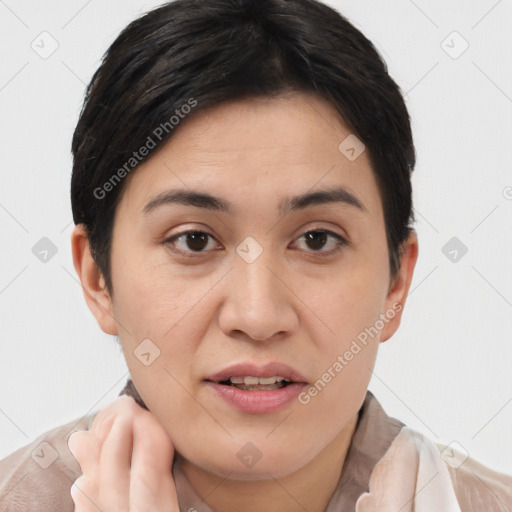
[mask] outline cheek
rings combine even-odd
[[[174,409],[184,399],[182,386],[188,386],[190,369],[204,330],[204,314],[198,303],[204,294],[204,289],[199,282],[184,282],[180,279],[172,280],[163,276],[161,271],[147,264],[138,268],[125,266],[117,267],[113,313],[118,326],[125,359],[135,385],[147,406],[156,411],[161,403],[174,404]]]
[[[301,296],[307,297],[307,305],[317,318],[317,339],[325,340],[324,347],[331,347],[331,351],[341,350],[364,330],[374,325],[385,305],[388,281],[378,261],[360,262],[342,269],[336,278],[332,277],[321,286],[316,283],[308,287],[306,284],[301,292]]]
[[[343,292],[332,293],[329,301],[325,303],[324,314],[325,323],[330,327],[328,332],[325,327],[316,328],[318,340],[316,350],[320,363],[316,365],[317,377],[310,398],[318,396],[315,414],[322,415],[322,411],[334,411],[332,418],[337,415],[342,419],[344,407],[355,412],[363,400],[375,361],[380,340],[379,317],[382,310],[382,300],[378,294],[364,286],[359,286],[352,287],[347,286]],[[345,406],[340,408],[339,404]]]
[[[324,393],[323,400],[349,403],[354,401],[351,397],[355,396],[355,402],[363,399],[375,361],[382,328],[381,314],[384,310],[388,281],[384,272],[388,271],[379,259],[370,256],[369,260],[342,271],[336,280],[331,279],[326,286],[303,291],[315,316],[311,318],[309,326],[311,337],[316,343],[317,362],[315,366],[319,382],[319,390],[323,389],[322,384],[328,383],[329,392]]]
[[[307,421],[314,426],[317,431],[323,433],[325,443],[334,438],[340,430],[359,409],[364,401],[375,362],[380,340],[380,331],[374,327],[381,312],[383,303],[381,290],[386,289],[381,285],[373,289],[370,285],[371,280],[353,273],[352,279],[340,280],[339,285],[331,288],[325,292],[321,317],[328,326],[329,330],[317,321],[311,329],[312,339],[316,340],[315,355],[316,380],[298,398],[307,413]]]
[[[148,257],[139,261],[135,258],[131,258],[130,263],[122,260],[113,271],[113,277],[115,290],[114,305],[114,317],[121,323],[125,325],[134,341],[146,338],[161,340],[170,336],[182,318],[187,318],[204,294],[206,282],[187,280],[169,271],[169,266],[152,260]]]

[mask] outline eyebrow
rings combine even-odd
[[[166,191],[158,195],[149,201],[143,209],[143,215],[147,215],[159,207],[169,204],[179,204],[201,208],[222,213],[232,213],[232,204],[222,198],[216,197],[208,193],[181,189]],[[278,212],[283,216],[292,211],[302,210],[308,207],[335,203],[348,205],[356,208],[362,211],[367,211],[362,202],[351,192],[342,186],[334,188],[321,190],[302,194],[297,196],[286,198],[278,205]]]

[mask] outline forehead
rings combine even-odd
[[[380,207],[379,194],[366,150],[355,158],[345,152],[347,143],[354,146],[355,137],[331,104],[313,94],[295,93],[277,98],[254,98],[229,102],[199,111],[183,119],[169,141],[151,158],[141,163],[129,178],[125,192],[131,206],[142,214],[150,201],[167,190],[179,188],[233,198],[233,203],[244,204],[253,200],[276,201],[276,208],[282,209],[288,197],[340,185],[357,195],[369,210]]]

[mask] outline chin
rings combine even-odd
[[[268,442],[252,443],[244,439],[243,441],[237,439],[227,445],[218,443],[216,449],[194,453],[180,453],[187,461],[203,470],[220,478],[225,478],[229,476],[229,480],[252,481],[259,481],[285,477],[300,469],[314,458],[316,453],[297,452],[296,446],[301,446],[301,444],[290,444],[286,449],[281,445]]]

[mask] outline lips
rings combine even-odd
[[[223,383],[233,377],[236,382],[241,378],[251,377],[263,379],[274,377],[281,377],[293,383],[301,383],[306,384],[307,380],[299,371],[285,364],[277,362],[271,362],[262,366],[251,363],[243,363],[237,364],[227,367],[220,371],[205,378],[204,380],[216,383]],[[247,384],[253,383],[250,379]]]
[[[251,363],[243,363],[232,365],[204,379],[206,388],[212,392],[214,397],[219,397],[228,406],[246,414],[267,414],[276,412],[290,406],[296,399],[298,395],[308,384],[306,379],[300,372],[285,364],[276,362],[271,362],[264,365],[258,365]],[[271,379],[274,383],[270,384]]]

